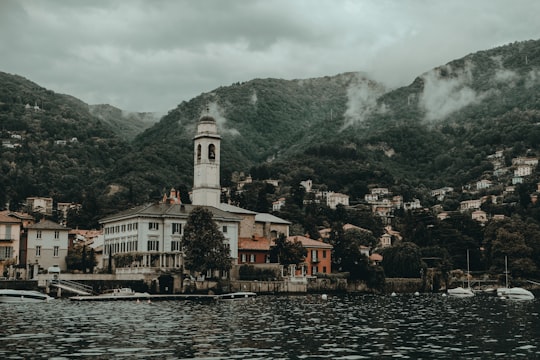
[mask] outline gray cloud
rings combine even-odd
[[[206,0],[108,1],[0,0],[0,70],[21,75],[55,91],[73,95],[88,103],[108,103],[127,110],[140,111],[167,111],[183,101],[218,87],[229,85],[235,82],[268,77],[295,79],[323,76],[352,71],[361,71],[391,87],[408,84],[417,76],[435,67],[473,52],[515,41],[538,38],[536,14],[540,13],[540,2],[533,0],[521,0],[518,5],[505,0],[407,1],[291,0]]]

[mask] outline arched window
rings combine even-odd
[[[214,144],[210,144],[208,148],[208,158],[211,160],[215,160],[215,146]]]
[[[197,147],[197,161],[200,162],[201,158],[201,147],[200,143]]]

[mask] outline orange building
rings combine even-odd
[[[305,270],[305,275],[313,276],[318,273],[324,273],[326,274],[331,273],[331,255],[333,246],[327,243],[302,236],[289,236],[287,241],[299,241],[307,251],[307,255],[304,262]]]

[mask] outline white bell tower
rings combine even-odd
[[[210,116],[204,116],[199,119],[197,129],[197,133],[194,138],[194,182],[192,192],[192,201],[193,205],[209,206],[218,207],[220,203],[221,190],[220,183],[220,143],[221,137],[217,131],[217,125],[215,119]]]

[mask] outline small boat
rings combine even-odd
[[[528,290],[520,287],[516,287],[508,288],[508,265],[507,256],[505,256],[505,287],[497,288],[497,296],[505,299],[516,300],[531,300],[535,298],[534,294]]]
[[[237,292],[233,293],[230,293],[218,295],[214,296],[216,300],[241,300],[256,297],[257,295],[256,293],[252,292]]]
[[[0,289],[0,303],[26,303],[47,302],[54,299],[48,295],[38,291],[30,290]]]
[[[448,295],[454,297],[459,297],[463,298],[467,297],[471,297],[475,296],[475,295],[473,291],[470,287],[466,288],[460,287],[456,287],[458,288],[448,289],[447,291]]]
[[[475,293],[474,292],[470,286],[470,280],[469,261],[469,250],[467,250],[467,288],[459,287],[451,289],[447,289],[448,296],[464,298],[469,297],[474,297]]]
[[[126,300],[147,299],[152,296],[147,292],[141,293],[133,291],[131,288],[115,288],[98,295],[83,295],[73,296],[68,299],[78,301],[92,301],[121,300]]]

